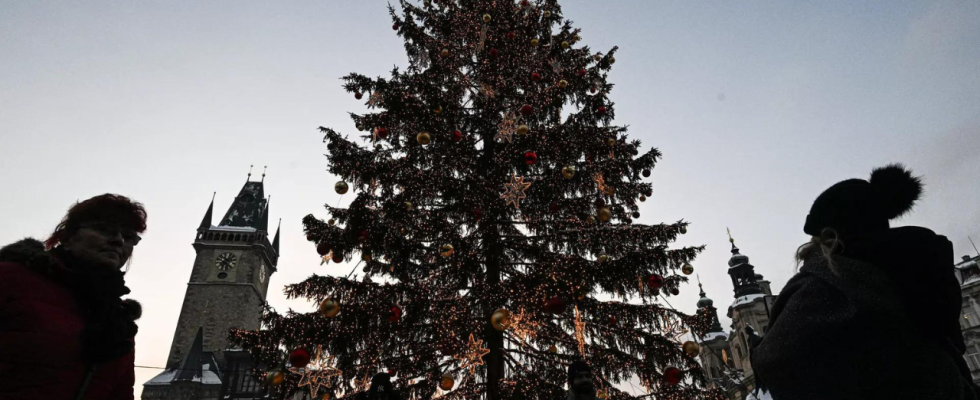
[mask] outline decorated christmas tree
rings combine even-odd
[[[591,365],[600,398],[717,399],[719,393],[704,389],[705,380],[696,360],[697,344],[681,341],[686,328],[702,333],[711,321],[704,315],[686,316],[667,306],[665,296],[676,295],[693,270],[689,263],[703,247],[668,248],[689,223],[647,225],[639,223],[638,204],[653,192],[647,178],[661,154],[654,148],[640,154],[640,142],[627,140],[625,127],[612,125],[615,110],[606,76],[615,62],[615,48],[605,53],[590,51],[555,0],[525,1],[432,0],[419,4],[400,1],[400,11],[390,7],[394,31],[404,39],[410,65],[403,71],[395,68],[388,79],[347,75],[344,88],[366,103],[367,113],[350,115],[361,134],[353,139],[324,127],[330,172],[341,178],[334,190],[355,196],[346,207],[327,206],[328,222],[309,215],[303,220],[307,237],[325,262],[359,261],[349,276],[314,276],[285,288],[288,297],[314,300],[320,307],[310,313],[266,311],[262,330],[233,332],[234,340],[272,368],[264,372],[271,391],[279,396],[306,389],[315,398],[348,398],[365,391],[375,373],[387,371],[405,399],[564,399],[568,364],[581,358]],[[629,380],[643,384],[642,396],[618,389]]]

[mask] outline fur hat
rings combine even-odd
[[[889,229],[889,221],[910,211],[921,196],[923,185],[920,177],[913,176],[911,171],[900,164],[893,164],[873,170],[869,181],[858,179],[851,179],[839,182],[821,193],[814,202],[805,223],[804,232],[814,236],[819,236],[825,228],[834,229],[843,236],[868,233]]]

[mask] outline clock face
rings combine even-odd
[[[260,268],[259,279],[260,277],[260,283],[264,283],[264,282],[266,278],[266,268],[264,264],[262,264]]]
[[[219,271],[228,271],[234,268],[237,264],[237,258],[234,254],[229,252],[226,252],[219,255],[216,259],[215,264]]]

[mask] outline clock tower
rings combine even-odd
[[[144,385],[144,398],[177,398],[170,394],[181,387],[181,398],[198,399],[223,398],[249,388],[253,383],[244,373],[253,367],[247,355],[228,342],[229,330],[237,328],[251,330],[260,329],[260,319],[266,300],[270,276],[275,273],[279,254],[279,232],[278,227],[273,239],[269,239],[269,199],[265,198],[263,181],[247,181],[218,225],[212,225],[214,198],[197,230],[193,246],[196,254],[168,358],[166,371]],[[189,368],[195,373],[186,373]]]

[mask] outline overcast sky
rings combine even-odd
[[[127,281],[145,309],[137,342],[137,365],[164,366],[195,253],[190,244],[213,191],[217,191],[216,214],[222,215],[244,182],[249,165],[269,165],[266,187],[273,221],[282,217],[282,253],[268,301],[277,308],[313,309],[304,301],[287,302],[278,288],[313,274],[347,274],[351,265],[321,267],[314,249],[301,234],[301,217],[309,213],[324,217],[323,203],[337,204],[318,125],[354,135],[355,129],[346,114],[366,108],[341,89],[339,78],[353,70],[371,76],[386,75],[392,66],[407,64],[400,39],[392,32],[385,2],[320,0],[287,2],[215,1],[72,2],[12,1],[0,3],[0,185],[0,242],[5,244],[26,236],[47,236],[72,202],[107,192],[122,193],[147,204],[150,227],[136,253]],[[631,126],[630,136],[662,150],[665,156],[653,173],[654,196],[642,205],[642,223],[687,219],[694,224],[678,245],[707,244],[707,250],[693,265],[722,315],[734,297],[726,263],[730,255],[725,228],[730,227],[741,250],[778,291],[794,273],[793,250],[807,239],[801,228],[812,200],[826,187],[844,178],[866,178],[873,167],[900,160],[925,177],[926,195],[919,208],[899,224],[925,225],[951,238],[957,255],[975,254],[966,236],[980,239],[980,157],[980,3],[975,0],[913,1],[733,1],[565,0],[565,15],[583,29],[583,42],[598,51],[621,45],[611,76],[618,123]],[[697,286],[692,282],[672,304],[687,313],[695,309]],[[138,386],[160,371],[137,369]]]

